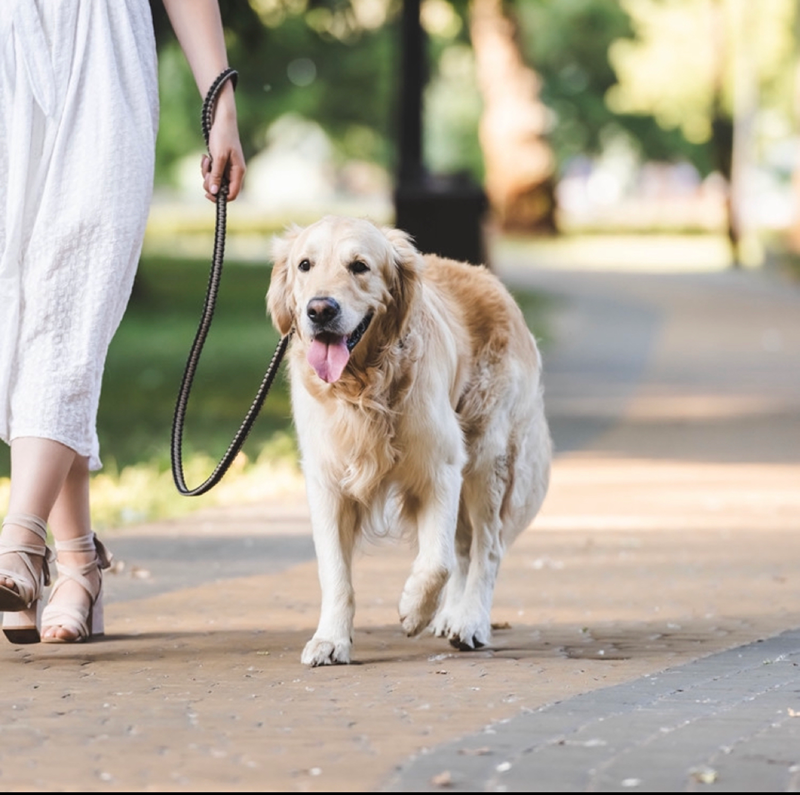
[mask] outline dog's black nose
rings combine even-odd
[[[328,297],[315,297],[308,302],[307,309],[307,315],[311,322],[316,326],[323,326],[329,323],[339,315],[340,311],[340,306],[335,299]]]

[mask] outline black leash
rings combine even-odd
[[[195,496],[205,493],[220,481],[241,449],[263,404],[287,347],[291,333],[280,340],[254,400],[241,425],[221,460],[205,482],[192,490],[187,487],[184,479],[182,457],[182,440],[186,409],[199,358],[212,321],[222,270],[226,229],[227,183],[224,179],[216,200],[216,223],[212,264],[201,322],[192,345],[178,396],[172,427],[171,456],[173,477],[178,491],[187,496]],[[227,80],[231,80],[235,89],[238,73],[229,67],[219,75],[210,88],[203,103],[201,123],[206,145],[208,147],[215,103],[219,92]]]

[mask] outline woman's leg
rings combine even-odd
[[[48,582],[52,553],[46,545],[48,517],[75,459],[75,451],[54,441],[31,437],[14,439],[11,444],[11,489],[8,508],[0,536],[0,608],[3,612],[2,631],[12,643],[34,643],[40,641],[39,618],[43,592]]]
[[[59,567],[65,571],[80,572],[79,576],[64,576],[58,589],[51,592],[51,603],[43,616],[42,640],[72,641],[81,639],[80,621],[71,620],[72,615],[83,616],[88,614],[93,600],[101,589],[101,576],[91,523],[90,506],[90,478],[88,460],[63,444],[47,439],[24,437],[11,441],[11,489],[8,516],[32,515],[49,524],[57,549]],[[5,543],[41,545],[42,541],[31,531],[22,526],[6,521],[2,536]],[[13,559],[15,552],[0,554],[0,567],[14,571],[25,564]],[[15,588],[13,578],[0,578],[0,583],[9,588]],[[34,564],[40,571],[43,558],[34,557]],[[57,618],[48,626],[48,614]]]
[[[53,590],[43,618],[42,640],[57,639],[67,642],[77,640],[80,633],[74,622],[63,619],[64,610],[87,614],[91,605],[92,595],[98,593],[101,587],[101,572],[96,563],[97,557],[92,534],[90,508],[90,479],[88,461],[86,457],[76,455],[50,513],[49,523],[56,545],[58,568],[65,570],[82,571],[90,586],[90,592],[75,578],[65,576],[57,591]],[[87,544],[70,549],[68,542],[82,538],[87,539]],[[52,616],[59,613],[63,617],[48,626],[48,616]]]
[[[11,441],[11,484],[7,518],[2,529],[2,541],[5,546],[26,545],[43,546],[43,540],[24,525],[14,523],[14,517],[33,516],[46,523],[76,457],[76,453],[68,447],[55,441],[30,437],[23,437]],[[19,572],[24,577],[27,570],[16,551],[0,553],[0,567],[7,572]],[[18,590],[18,585],[12,576],[0,576],[0,585],[12,590]],[[32,555],[29,559],[39,573],[44,559]]]
[[[77,456],[74,450],[58,442],[52,440],[32,437],[22,437],[11,441],[11,484],[8,514],[27,513],[37,516],[47,521]]]
[[[57,542],[63,542],[89,534],[91,530],[90,497],[90,480],[88,458],[74,454],[73,460],[49,514],[50,529]]]

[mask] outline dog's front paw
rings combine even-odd
[[[450,622],[448,617],[449,613],[441,609],[436,614],[430,626],[431,633],[436,637],[443,638],[447,638],[450,633]]]
[[[314,636],[306,645],[301,657],[301,663],[314,667],[324,665],[345,664],[350,664],[350,653],[352,644],[349,640],[336,642]]]
[[[436,611],[442,589],[447,579],[448,574],[446,570],[421,574],[413,573],[407,580],[399,602],[399,611],[401,624],[407,635],[414,636],[423,631],[430,623]]]

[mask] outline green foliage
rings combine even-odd
[[[314,15],[329,9],[329,4],[317,3],[312,7],[275,3],[277,27],[270,26],[253,8],[254,3],[224,2],[220,3],[228,47],[229,63],[238,70],[237,107],[243,147],[248,160],[264,148],[269,125],[285,114],[292,113],[317,121],[331,137],[342,158],[359,157],[393,170],[395,163],[395,119],[394,98],[399,86],[396,10],[390,14],[386,23],[373,30],[351,25],[346,36],[336,37]],[[204,148],[200,125],[201,98],[160,3],[154,2],[154,21],[159,48],[161,105],[161,118],[157,154],[157,182],[162,185],[174,182],[172,167],[179,158]]]
[[[599,154],[610,137],[622,131],[638,144],[641,158],[666,161],[685,159],[695,164],[703,174],[713,169],[713,155],[708,146],[690,143],[678,129],[664,130],[650,114],[614,113],[606,102],[606,94],[619,80],[609,57],[609,49],[615,41],[635,39],[636,33],[629,16],[619,0],[521,0],[514,5],[520,23],[523,52],[543,80],[541,98],[554,114],[549,139],[559,166],[576,156]]]
[[[428,75],[423,97],[423,159],[425,167],[434,175],[466,175],[480,185],[484,181],[484,163],[478,133],[482,104],[470,40],[469,3],[464,0],[435,0],[433,13],[420,15],[426,38],[426,67]]]

